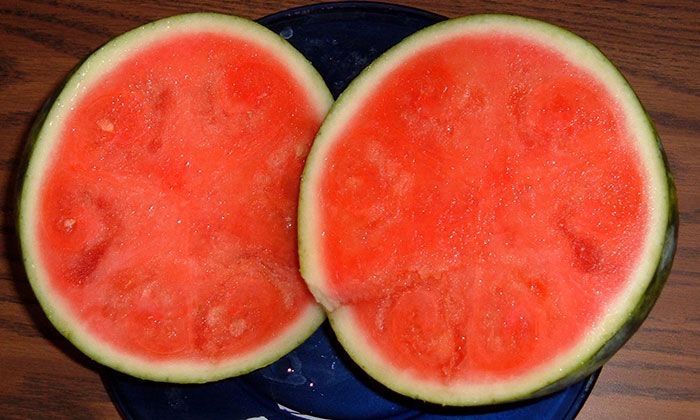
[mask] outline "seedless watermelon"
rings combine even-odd
[[[193,14],[173,17],[145,25],[111,41],[88,58],[67,81],[59,95],[41,115],[31,135],[31,149],[19,203],[19,229],[26,270],[37,297],[53,324],[83,352],[102,363],[135,376],[161,381],[204,382],[239,374],[272,362],[304,340],[325,318],[299,275],[295,234],[299,178],[310,144],[332,99],[320,77],[305,59],[280,37],[252,21],[218,14]]]
[[[634,93],[616,68],[591,44],[563,29],[541,22],[513,16],[485,15],[451,20],[420,31],[386,53],[361,74],[340,97],[324,121],[307,160],[300,193],[299,232],[302,275],[318,300],[324,304],[337,337],[353,359],[373,377],[399,393],[440,404],[475,405],[514,400],[545,394],[580,379],[594,371],[626,341],[649,312],[667,276],[674,251],[677,214],[674,189],[655,130]]]

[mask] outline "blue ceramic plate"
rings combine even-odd
[[[103,382],[120,413],[127,419],[196,418],[218,418],[225,419],[264,417],[268,419],[310,417],[332,418],[407,419],[573,419],[579,411],[593,387],[597,373],[583,381],[547,397],[512,404],[477,408],[445,408],[414,401],[393,393],[367,376],[348,358],[335,340],[327,322],[302,345],[272,365],[243,376],[204,385],[181,385],[144,381],[109,370],[102,372]],[[360,71],[380,54],[407,36],[424,27],[445,19],[441,16],[416,9],[378,3],[329,3],[295,8],[262,18],[259,22],[283,36],[309,59],[324,78],[336,98]]]

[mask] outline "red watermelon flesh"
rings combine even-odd
[[[315,303],[299,275],[296,244],[296,215],[299,178],[308,149],[324,115],[328,101],[320,103],[285,62],[264,45],[227,33],[202,30],[175,34],[139,50],[95,81],[70,111],[60,131],[38,195],[36,237],[40,261],[53,291],[82,329],[119,352],[152,362],[219,362],[244,355],[269,342],[313,310]]]
[[[441,383],[476,383],[510,379],[549,362],[579,342],[623,290],[640,257],[650,210],[646,175],[618,100],[597,79],[555,50],[522,37],[505,34],[469,35],[454,37],[409,56],[377,83],[329,146],[318,187],[319,249],[326,282],[322,287],[325,298],[348,312],[370,346],[397,369],[407,371],[418,378]]]

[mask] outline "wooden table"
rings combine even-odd
[[[558,3],[543,1],[494,1],[407,0],[403,3],[449,16],[489,12],[512,13],[539,18],[568,28],[598,45],[624,73],[649,111],[663,141],[678,187],[681,223],[678,250],[668,283],[646,323],[606,366],[579,418],[700,418],[700,201],[700,12],[700,2],[683,2],[641,5],[622,2],[568,1]],[[187,11],[214,11],[254,18],[304,3],[295,1],[164,1],[143,5],[139,2],[43,1],[1,0],[0,5],[0,178],[4,196],[0,269],[0,417],[85,418],[114,418],[118,416],[102,385],[95,366],[53,329],[37,304],[19,261],[13,215],[13,183],[18,171],[18,158],[31,122],[41,105],[76,63],[110,38],[148,21]]]

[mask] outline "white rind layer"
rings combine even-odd
[[[671,219],[667,174],[654,129],[634,92],[617,69],[596,47],[569,31],[540,21],[509,15],[475,15],[439,23],[412,35],[380,57],[355,79],[332,107],[318,134],[308,158],[301,185],[299,216],[300,259],[302,275],[313,293],[329,312],[329,318],[339,340],[354,360],[378,381],[401,394],[436,403],[451,405],[478,405],[524,398],[549,385],[573,374],[625,325],[653,279],[662,254],[668,224]],[[483,34],[500,33],[522,37],[553,49],[603,83],[611,95],[621,106],[629,133],[635,140],[647,182],[650,218],[639,258],[625,288],[611,303],[602,317],[573,348],[534,370],[518,377],[474,383],[459,383],[447,385],[419,379],[407,371],[398,369],[375,350],[355,322],[352,309],[341,305],[327,286],[328,273],[324,272],[324,257],[320,243],[323,233],[318,225],[320,211],[318,193],[329,151],[367,99],[387,75],[408,57],[454,37],[479,33]]]
[[[326,113],[332,102],[332,97],[321,77],[312,66],[298,51],[276,34],[262,26],[246,19],[214,13],[194,13],[167,18],[144,25],[126,33],[105,44],[82,63],[66,82],[59,96],[55,99],[43,121],[39,120],[32,148],[19,199],[19,233],[24,263],[30,283],[48,318],[59,331],[78,348],[94,360],[124,373],[150,380],[186,383],[199,383],[217,380],[245,373],[273,362],[300,344],[315,331],[325,318],[323,309],[313,303],[307,306],[297,320],[271,341],[259,348],[235,358],[217,362],[205,361],[149,361],[117,350],[86,331],[48,282],[48,274],[40,264],[41,259],[37,243],[37,198],[44,179],[44,170],[50,163],[63,126],[69,114],[95,83],[117,66],[153,43],[181,33],[212,32],[232,36],[260,46],[284,63],[303,87],[320,118]]]

